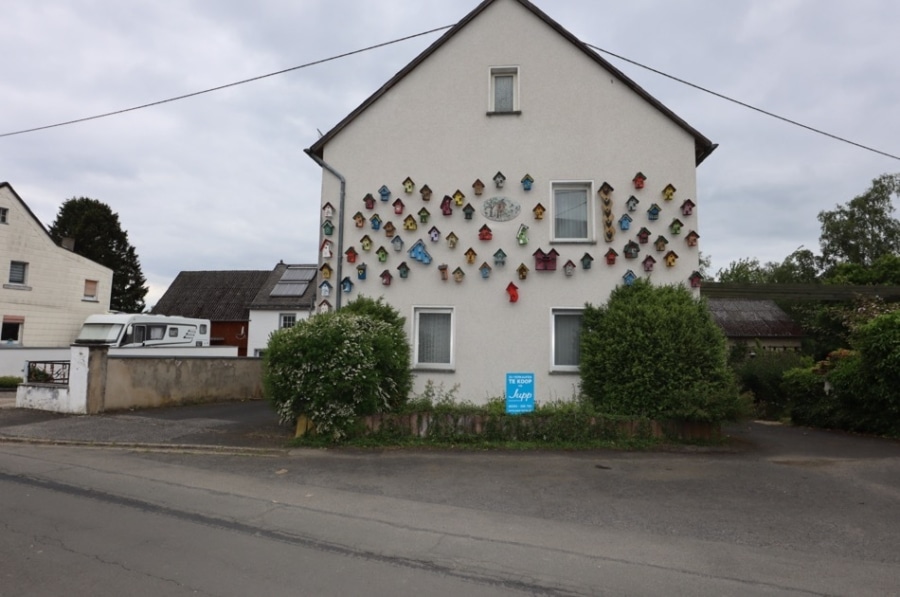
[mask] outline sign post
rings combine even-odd
[[[529,413],[534,411],[535,403],[535,382],[534,373],[506,373],[506,393],[505,402],[507,414],[516,414]]]

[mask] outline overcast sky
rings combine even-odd
[[[278,262],[316,262],[321,170],[303,151],[439,36],[435,34],[204,95],[103,119],[0,139],[0,181],[8,181],[47,227],[66,198],[84,196],[102,200],[117,213],[139,255],[150,289],[146,303],[151,307],[181,270],[270,269]],[[296,66],[455,23],[478,4],[476,0],[10,0],[4,3],[0,48],[0,134],[133,107]],[[771,112],[894,155],[900,155],[900,3],[892,0],[647,0],[536,0],[536,5],[585,42]],[[698,168],[701,250],[713,259],[712,273],[743,256],[779,261],[802,244],[818,252],[818,213],[861,194],[879,174],[900,172],[899,162],[765,116],[605,55],[616,66],[720,147]]]

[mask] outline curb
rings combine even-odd
[[[231,446],[214,446],[198,444],[170,444],[127,442],[112,442],[69,440],[58,440],[38,438],[0,437],[0,444],[17,444],[40,445],[67,447],[78,447],[166,452],[198,453],[230,455],[278,456],[285,456],[289,454],[292,448],[262,448]]]

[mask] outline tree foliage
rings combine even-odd
[[[107,204],[95,199],[82,197],[69,199],[64,202],[49,229],[50,236],[59,244],[65,238],[75,239],[74,252],[113,270],[110,310],[138,313],[145,309],[144,299],[148,291],[136,251],[129,242],[127,233],[121,227],[118,216]]]
[[[580,368],[583,392],[601,413],[663,420],[720,421],[737,415],[739,402],[733,375],[728,367],[724,335],[713,320],[704,302],[696,300],[689,290],[681,286],[654,286],[643,280],[613,290],[607,304],[601,307],[587,306],[583,315]]]

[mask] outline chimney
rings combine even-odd
[[[74,252],[75,242],[74,238],[65,237],[67,238],[62,238],[61,243],[62,248]]]

